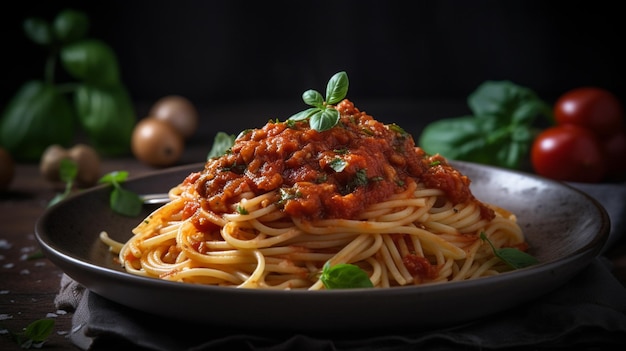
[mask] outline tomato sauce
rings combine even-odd
[[[201,197],[201,206],[206,210],[216,213],[232,212],[232,206],[245,191],[260,194],[281,189],[282,196],[275,201],[287,215],[308,219],[346,218],[353,219],[366,208],[406,189],[408,182],[412,180],[422,182],[428,187],[441,189],[452,202],[476,201],[469,189],[470,180],[448,164],[444,157],[428,155],[414,143],[412,136],[394,125],[385,125],[358,109],[347,99],[334,106],[340,113],[340,121],[334,128],[321,132],[311,129],[307,121],[269,122],[261,128],[250,130],[238,137],[230,151],[221,157],[209,160],[201,174],[186,179]],[[478,201],[486,218],[493,218],[493,212]]]

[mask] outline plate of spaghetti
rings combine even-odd
[[[121,216],[108,208],[110,188],[103,186],[84,191],[50,208],[36,225],[36,235],[44,253],[67,274],[101,296],[130,307],[161,316],[229,327],[311,331],[383,328],[429,328],[467,322],[499,312],[538,297],[560,286],[587,265],[599,252],[609,233],[607,212],[593,198],[565,184],[520,172],[464,162],[450,161],[438,155],[427,155],[400,126],[379,122],[344,98],[282,122],[277,120],[241,133],[224,153],[197,164],[172,168],[124,182],[124,187],[139,194],[167,192],[169,201],[162,205],[145,206],[138,219]]]

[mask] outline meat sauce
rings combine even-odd
[[[311,129],[307,121],[269,122],[261,128],[250,130],[239,136],[229,152],[222,156],[208,161],[203,171],[191,175],[185,180],[201,197],[200,202],[187,206],[184,217],[193,216],[195,210],[200,206],[215,213],[232,212],[232,206],[245,191],[259,194],[280,190],[275,201],[287,215],[305,219],[354,218],[370,205],[385,200],[395,193],[402,192],[410,179],[422,182],[428,187],[441,189],[452,203],[476,201],[484,218],[493,218],[493,211],[475,199],[469,189],[470,180],[448,164],[444,158],[438,155],[428,155],[414,143],[413,137],[395,125],[385,125],[358,109],[347,99],[334,106],[340,113],[340,121],[334,128],[321,132]],[[204,226],[199,219],[194,222],[199,228]]]

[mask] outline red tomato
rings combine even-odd
[[[591,130],[599,136],[607,136],[624,127],[624,110],[622,105],[618,98],[613,94],[605,89],[594,87],[581,87],[569,91],[562,95],[557,101],[554,106],[554,113],[557,124],[573,124],[581,126]]]
[[[562,181],[585,182],[600,182],[606,176],[607,166],[603,148],[595,135],[589,130],[575,125],[567,124],[555,126],[544,130],[534,139],[531,151],[531,162],[535,172],[540,175],[549,178]]]
[[[602,141],[607,163],[607,175],[609,180],[622,180],[626,175],[626,128],[623,128]]]

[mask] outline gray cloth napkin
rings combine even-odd
[[[173,350],[392,350],[487,350],[491,349],[508,350],[537,350],[559,348],[610,350],[626,345],[626,290],[610,273],[608,261],[600,256],[574,278],[563,286],[535,301],[524,304],[510,310],[461,326],[426,331],[359,334],[357,330],[351,335],[246,333],[240,330],[223,330],[216,326],[202,326],[159,318],[115,303],[87,290],[67,276],[63,276],[61,292],[56,299],[57,308],[74,309],[70,338],[75,345],[84,350],[107,350],[114,346],[129,349],[168,351]]]
[[[67,276],[63,276],[59,293],[55,300],[56,308],[74,311],[70,339],[81,350],[109,350],[114,347],[128,349],[164,351],[179,350],[380,350],[388,351],[413,350],[537,350],[574,349],[605,350],[623,349],[626,344],[626,289],[611,273],[611,262],[600,256],[562,287],[537,299],[501,313],[467,324],[442,329],[393,332],[359,334],[358,330],[346,335],[259,333],[222,329],[213,325],[203,326],[168,320],[131,309],[106,299],[88,290]],[[607,244],[614,244],[626,231],[626,186],[602,186],[576,183],[571,185],[586,192],[595,198],[606,208],[611,220],[611,236]]]
[[[610,235],[601,253],[604,253],[609,249],[626,234],[626,184],[604,183],[600,184],[582,183],[574,183],[572,182],[567,184],[584,192],[594,198],[604,207],[608,214],[610,219]]]

